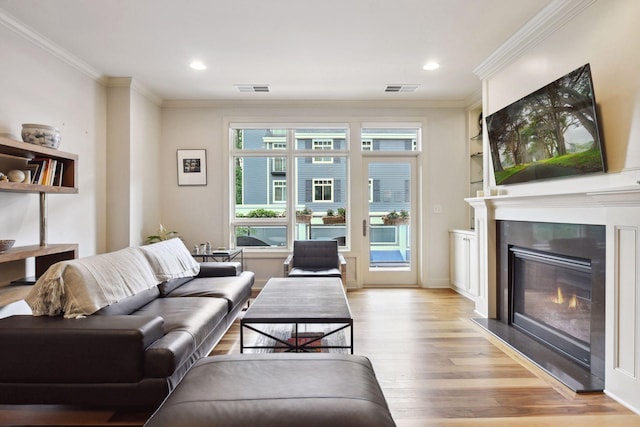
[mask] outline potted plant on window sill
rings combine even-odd
[[[328,209],[326,215],[322,219],[324,224],[340,224],[345,223],[346,217],[346,210],[343,208],[338,208],[337,215],[333,209]]]
[[[407,224],[409,220],[409,214],[406,210],[402,210],[398,212],[395,210],[387,214],[382,216],[382,218],[384,225],[390,225]]]
[[[309,224],[311,223],[312,215],[313,214],[312,210],[306,207],[304,209],[296,211],[296,222],[299,223],[305,224]]]

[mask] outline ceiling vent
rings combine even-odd
[[[239,92],[248,93],[263,93],[270,92],[270,89],[268,85],[235,85],[237,88]]]
[[[401,85],[387,85],[385,89],[385,92],[413,92],[417,89],[419,85],[413,84],[405,84]]]

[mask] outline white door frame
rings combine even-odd
[[[363,157],[362,172],[362,190],[364,195],[369,195],[369,165],[376,163],[408,163],[411,169],[410,177],[411,181],[410,188],[410,214],[409,218],[411,255],[409,267],[370,267],[370,251],[369,196],[363,197],[362,216],[359,227],[354,227],[354,235],[362,239],[361,268],[362,285],[366,287],[385,286],[419,286],[419,265],[420,253],[418,217],[419,208],[418,199],[419,191],[418,156],[414,153],[388,155],[377,153]]]

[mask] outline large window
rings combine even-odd
[[[231,125],[231,147],[232,163],[235,167],[235,180],[233,190],[233,231],[237,246],[264,248],[288,246],[294,239],[337,239],[343,246],[347,235],[346,218],[348,179],[347,127],[305,128]],[[329,224],[323,220],[330,211],[336,218]],[[319,149],[326,155],[318,156]],[[273,157],[275,149],[278,155]]]

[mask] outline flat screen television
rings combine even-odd
[[[590,65],[586,64],[506,107],[486,117],[490,151],[496,185],[512,184],[545,179],[572,176],[605,171],[606,167],[603,147],[599,131]]]

